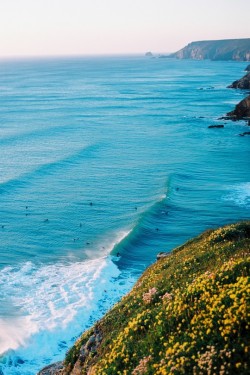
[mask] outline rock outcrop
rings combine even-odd
[[[168,57],[174,57],[180,59],[192,59],[201,60],[205,59],[216,60],[229,60],[246,61],[250,61],[250,37],[245,39],[234,39],[220,40],[200,41],[196,41],[189,44],[180,50],[174,53],[169,55]]]
[[[245,71],[250,71],[250,64],[246,67]]]
[[[168,252],[161,252],[157,254],[157,260],[170,256],[170,253]]]
[[[236,106],[234,110],[228,113],[227,112],[227,116],[231,119],[236,120],[246,119],[246,120],[250,119],[250,95],[249,95],[239,103]]]
[[[239,120],[246,119],[246,120],[250,119],[250,95],[249,95],[235,106],[235,109],[232,111],[227,113],[227,116],[233,120]]]
[[[244,132],[238,135],[242,136],[249,135],[250,135],[250,132]]]
[[[237,104],[234,110],[230,112],[226,115],[225,119],[240,120],[248,120],[248,125],[250,125],[250,95],[244,99]],[[234,88],[238,89],[249,90],[250,88],[250,70],[248,73],[244,75],[241,79],[234,81],[230,86],[229,84],[228,88]],[[250,69],[250,65],[248,65],[246,69],[244,70],[246,70]]]
[[[224,125],[222,124],[218,125],[212,125],[208,126],[209,129],[218,128],[224,128]]]
[[[40,371],[39,372],[37,375],[60,375],[64,373],[64,367],[63,362],[58,362],[51,365],[47,366]]]
[[[235,81],[230,85],[229,84],[228,88],[233,88],[246,89],[250,89],[250,72],[249,72],[240,79]]]

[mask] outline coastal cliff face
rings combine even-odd
[[[157,262],[147,269],[129,293],[93,327],[82,335],[68,353],[64,362],[53,365],[41,371],[38,375],[76,375],[80,374],[91,375],[123,375],[205,374],[214,373],[219,374],[246,375],[250,372],[249,341],[249,316],[246,311],[250,301],[250,288],[248,279],[250,275],[250,221],[230,225],[216,230],[210,230],[180,246],[169,254],[161,254]]]
[[[230,85],[229,84],[228,88],[233,88],[246,89],[250,89],[250,72],[249,72],[240,79],[235,81]]]
[[[192,59],[201,60],[205,59],[216,60],[231,60],[246,61],[250,61],[250,38],[245,39],[236,39],[204,41],[199,41],[193,42],[176,52],[167,57],[175,57],[181,59]]]
[[[227,114],[228,117],[233,120],[239,120],[244,119],[248,120],[248,124],[250,125],[250,95],[241,101],[236,105],[234,110],[228,113]],[[250,72],[249,72],[241,78],[240,79],[235,81],[230,85],[227,87],[230,88],[248,90],[250,89]],[[249,66],[249,64],[245,70],[248,71]]]
[[[245,119],[249,120],[250,118],[250,95],[244,99],[237,104],[234,110],[226,114],[228,116],[234,120],[238,120]]]

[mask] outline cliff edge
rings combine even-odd
[[[227,112],[227,117],[228,117],[233,120],[246,120],[250,121],[250,95],[241,101],[236,105],[234,110],[228,113]]]
[[[229,84],[228,88],[244,89],[250,89],[250,72],[249,72],[246,74],[241,78],[235,81],[230,85]]]
[[[180,59],[192,59],[201,60],[205,59],[216,60],[229,60],[246,61],[250,61],[250,37],[245,39],[230,39],[220,40],[200,41],[196,41],[189,44],[180,50],[168,56],[169,57],[174,57]]]
[[[242,100],[236,105],[234,110],[226,114],[227,118],[234,120],[248,120],[248,125],[250,125],[250,95],[249,95],[244,99]],[[238,89],[245,90],[249,90],[250,88],[250,72],[248,72],[248,73],[238,80],[234,81],[231,85],[228,86],[228,88]],[[248,71],[249,66],[249,64],[245,70]]]
[[[205,232],[168,254],[161,254],[157,262],[147,269],[130,292],[118,303],[93,327],[82,335],[68,352],[64,362],[50,366],[40,371],[39,375],[81,375],[138,375],[217,374],[246,375],[250,372],[249,339],[249,317],[250,287],[249,283],[250,269],[250,221],[245,221]]]

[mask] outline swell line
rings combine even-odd
[[[4,137],[0,139],[0,144],[5,145],[6,145],[18,142],[27,141],[31,139],[40,139],[41,137],[56,136],[56,135],[61,133],[63,129],[64,130],[67,129],[71,130],[72,129],[67,126],[54,126],[56,127],[52,127],[41,129],[36,129],[32,131],[23,133],[18,133],[8,136]]]
[[[25,187],[34,178],[42,176],[49,173],[53,174],[59,169],[64,168],[64,173],[66,168],[79,163],[85,155],[90,154],[96,150],[99,146],[98,144],[93,144],[82,148],[76,152],[70,155],[65,158],[54,161],[43,165],[30,172],[25,173],[18,177],[7,181],[0,184],[0,194],[8,193],[12,189],[16,189]]]
[[[161,242],[164,241],[164,234],[165,230],[160,230],[165,227],[168,220],[170,211],[174,208],[171,202],[172,191],[174,191],[172,174],[168,178],[164,194],[159,197],[147,208],[139,216],[132,230],[128,233],[126,237],[116,244],[111,252],[111,255],[116,256],[121,256],[120,260],[118,260],[118,266],[122,268],[127,266],[134,267],[134,265],[141,267],[139,271],[143,270],[143,258],[147,264],[148,259],[152,257],[152,251],[155,250],[153,244],[159,242],[159,236],[161,236]]]

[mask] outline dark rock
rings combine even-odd
[[[40,371],[39,371],[37,375],[58,375],[63,374],[64,366],[63,367],[63,362],[57,362],[48,366],[47,366]]]
[[[250,64],[246,67],[245,71],[250,71]]]
[[[249,135],[250,135],[250,132],[245,132],[238,135],[242,136]]]
[[[200,87],[199,90],[211,90],[215,88],[212,86],[208,86],[210,87]]]
[[[209,128],[224,128],[224,125],[211,125],[209,126],[207,127]]]
[[[226,114],[232,119],[239,120],[243,119],[247,119],[250,118],[250,95],[244,99],[239,103],[236,106],[234,110]]]
[[[218,120],[232,120],[232,117],[230,116],[221,116],[223,117],[219,117]]]
[[[93,335],[91,335],[87,342],[81,346],[78,359],[77,360],[71,373],[71,374],[76,375],[81,375],[82,373],[82,367],[86,360],[89,356],[92,352],[92,354],[96,352],[100,344],[101,344],[102,338],[100,331],[96,327]]]
[[[230,85],[229,84],[228,88],[233,88],[246,89],[250,89],[250,72],[248,73],[240,79],[235,81]]]
[[[168,252],[161,252],[157,254],[157,260],[170,256],[170,253]]]

